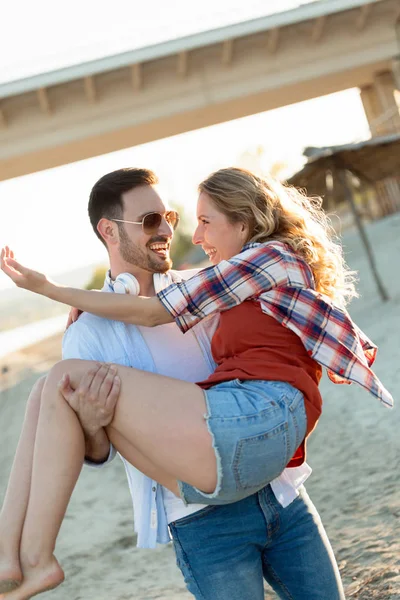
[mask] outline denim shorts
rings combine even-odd
[[[205,391],[207,408],[206,421],[212,439],[217,461],[217,488],[211,493],[206,493],[184,482],[178,482],[181,497],[185,504],[199,503],[211,505],[228,504],[245,498],[257,492],[280,475],[305,437],[307,423],[303,394],[288,383],[276,381],[254,380],[242,381],[238,379],[218,384]]]

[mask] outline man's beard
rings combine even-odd
[[[120,228],[119,234],[120,238],[120,252],[121,256],[126,262],[144,270],[156,273],[166,273],[172,266],[172,262],[170,258],[154,257],[137,246],[131,241],[123,228]],[[165,238],[161,238],[160,236],[156,236],[148,242],[148,245],[158,242],[166,242]]]

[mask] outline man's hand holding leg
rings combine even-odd
[[[59,391],[77,415],[84,431],[86,446],[86,459],[95,463],[101,463],[106,461],[110,450],[110,443],[104,428],[111,423],[120,391],[120,379],[114,366],[102,364],[98,364],[95,368],[90,369],[82,379],[77,389],[72,389],[68,375],[64,375],[59,385]]]

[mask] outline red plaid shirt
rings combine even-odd
[[[370,368],[376,357],[377,348],[351,319],[347,311],[337,306],[326,296],[315,291],[314,279],[310,267],[284,243],[274,242],[247,244],[241,253],[216,265],[202,270],[188,280],[170,285],[157,294],[167,311],[172,315],[183,333],[194,326],[197,322],[211,314],[229,309],[248,299],[259,298],[263,312],[271,316],[298,335],[310,356],[327,369],[329,378],[335,383],[357,383],[373,394],[386,406],[393,407],[393,398]]]

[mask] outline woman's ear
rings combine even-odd
[[[240,223],[240,228],[239,232],[244,243],[248,240],[249,234],[249,228],[247,224],[243,222]]]

